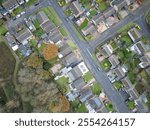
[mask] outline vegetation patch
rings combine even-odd
[[[85,19],[82,24],[81,24],[79,28],[81,29],[79,30],[81,30],[87,26],[89,21],[87,20],[89,19]]]
[[[91,91],[92,90],[94,94],[99,96],[101,92],[101,88],[99,84],[98,83],[94,83],[91,87]]]
[[[122,88],[123,86],[121,82],[117,81],[116,80],[113,84],[114,88],[118,90]]]
[[[111,68],[111,64],[108,59],[104,59],[103,62],[102,60],[100,64],[103,69],[107,71]]]
[[[134,101],[129,101],[128,100],[127,105],[130,110],[133,110],[136,106]]]
[[[83,77],[84,81],[87,82],[88,82],[93,79],[93,75],[89,72],[87,72]]]
[[[112,102],[107,102],[105,105],[106,108],[108,112],[114,112],[115,111],[114,106],[110,103]]]

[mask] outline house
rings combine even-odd
[[[55,29],[55,30],[49,33],[47,39],[45,39],[49,42],[52,42],[58,44],[60,41],[61,43],[61,41],[63,37],[61,33],[60,33],[58,29]]]
[[[88,69],[84,62],[83,61],[81,62],[77,65],[80,70],[82,73],[82,75],[86,74],[89,70]]]
[[[108,59],[112,66],[111,65],[111,69],[113,69],[118,65],[119,65],[120,62],[119,61],[118,56],[114,55],[111,55]]]
[[[140,41],[138,42],[132,46],[131,47],[130,49],[132,49],[130,50],[138,54],[139,55],[143,55],[147,50],[146,46],[144,45],[142,41]]]
[[[98,96],[94,96],[96,97],[91,98],[88,102],[92,108],[96,110],[100,108],[102,105],[100,100]]]
[[[1,6],[0,7],[0,15],[1,19],[4,14],[4,16],[7,15],[8,11],[4,8]]]
[[[8,31],[5,36],[5,38],[10,47],[14,50],[12,51],[16,51],[19,47],[17,44],[17,43],[14,37],[13,38],[13,34],[12,36]]]
[[[115,75],[117,80],[118,80],[122,79],[125,75],[126,74],[123,68],[124,67],[119,66],[118,67],[114,69],[114,73]]]
[[[89,34],[91,34],[91,35],[96,32],[96,29],[94,25],[92,24],[87,25],[85,28],[84,28],[81,30],[85,37],[86,36]]]
[[[104,21],[104,17],[103,16],[100,12],[99,14],[95,15],[92,20],[95,25],[97,25],[102,22]]]
[[[29,42],[27,41],[30,40],[33,36],[33,35],[29,29],[26,28],[24,29],[15,35],[16,39],[21,43],[24,45],[25,45]]]
[[[82,103],[89,99],[93,94],[91,89],[89,87],[88,89],[84,89],[84,90],[80,92],[80,94],[79,98]]]
[[[69,66],[73,66],[78,63],[78,59],[76,57],[74,53],[71,53],[69,54],[63,58],[64,65],[67,67]]]
[[[135,89],[136,88],[131,88],[133,89],[127,90],[127,91],[130,96],[131,99],[134,100],[138,99],[139,95]]]
[[[129,99],[130,95],[128,94],[129,93],[124,90],[119,90],[119,93],[123,99],[124,103],[125,102]]]
[[[63,46],[59,48],[59,52],[62,56],[63,57],[64,57],[72,52],[72,51],[68,44],[64,44]]]
[[[48,20],[48,21],[43,23],[41,26],[42,29],[47,33],[49,33],[55,30],[56,28],[54,24]]]
[[[113,7],[109,7],[108,9],[103,12],[103,16],[106,18],[113,16],[116,12],[114,8]]]
[[[32,32],[36,30],[36,29],[34,25],[31,21],[26,20],[25,23],[27,26]]]
[[[128,77],[126,77],[121,80],[121,81],[125,88],[127,90],[131,88],[132,88],[133,84],[131,82]]]
[[[70,80],[70,81],[74,81],[82,76],[82,72],[80,70],[78,66],[73,67],[68,73],[68,76]]]
[[[145,56],[140,57],[140,59],[141,63],[139,64],[141,68],[145,68],[149,66],[150,66],[150,52],[147,52],[143,55]]]
[[[27,47],[22,44],[19,46],[19,50],[24,57],[26,57],[30,55],[31,54],[31,50],[28,50]]]
[[[125,0],[128,6],[134,3],[135,2],[137,1],[135,0]]]
[[[83,10],[81,6],[78,1],[73,1],[70,6],[70,8],[72,11],[75,18],[79,17],[83,12]]]
[[[128,32],[128,34],[133,42],[135,43],[136,42],[140,39],[142,35],[140,33],[137,28],[133,27],[135,28],[130,29]]]
[[[36,17],[40,24],[41,25],[48,21],[49,21],[49,20],[46,14],[42,11],[40,11],[36,16]]]
[[[102,55],[106,58],[112,55],[113,53],[113,49],[111,45],[109,44],[104,44],[101,49],[102,50],[100,50]]]
[[[81,78],[79,78],[72,82],[71,87],[74,89],[72,90],[77,90],[78,91],[82,90],[82,89],[86,84],[84,80],[82,79],[84,78],[79,77]]]
[[[19,5],[16,0],[4,0],[6,1],[2,2],[2,6],[8,11],[11,12],[19,6]]]
[[[126,6],[127,6],[127,4],[125,0],[113,0],[112,3],[111,3],[115,10],[118,11],[120,10]]]

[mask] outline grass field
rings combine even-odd
[[[7,31],[7,30],[4,24],[3,24],[1,25],[0,26],[0,35],[4,35]]]
[[[101,92],[101,88],[99,84],[98,83],[94,83],[92,87],[91,88],[94,94],[99,96]]]

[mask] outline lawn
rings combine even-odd
[[[131,22],[127,24],[121,28],[116,32],[121,33],[128,30],[132,27],[136,25],[135,23]]]
[[[103,62],[102,60],[100,64],[103,69],[107,71],[111,68],[111,64],[108,59],[104,59]]]
[[[121,82],[117,81],[116,80],[113,84],[114,88],[118,90],[122,88],[123,86]]]
[[[89,21],[87,20],[89,19],[85,19],[81,25],[79,26],[80,30],[81,30],[87,26]]]
[[[68,90],[68,81],[69,83],[68,78],[65,78],[64,76],[62,77],[57,80],[56,81],[57,85],[58,83],[58,88],[64,93],[66,93]]]
[[[101,2],[99,5],[99,9],[100,11],[104,11],[108,8],[108,4],[105,2]]]
[[[132,43],[132,41],[128,35],[123,35],[125,36],[121,36],[121,38],[122,44],[126,46],[127,47],[129,47]]]
[[[86,113],[87,111],[87,110],[84,104],[82,104],[84,103],[80,104],[79,104],[77,109],[76,107],[76,112],[79,113]]]
[[[66,9],[64,12],[66,16],[71,16],[72,15],[72,11],[70,9]]]
[[[116,49],[117,48],[117,44],[113,41],[111,39],[110,44],[113,49]]]
[[[60,28],[59,29],[60,33],[64,36],[67,36],[68,35],[64,28],[62,27]]]
[[[62,7],[66,5],[66,1],[64,0],[58,0],[58,4]]]
[[[136,82],[136,77],[137,75],[132,72],[129,72],[128,75],[127,75],[132,84],[135,84]]]
[[[80,103],[81,102],[77,99],[75,99],[75,100],[70,102],[71,106],[75,109],[78,108],[78,107]]]
[[[38,42],[34,39],[32,39],[29,41],[29,45],[32,47],[36,47],[37,43]]]
[[[114,112],[115,111],[114,106],[110,103],[112,102],[107,102],[105,105],[107,111],[110,112]]]
[[[0,35],[4,35],[7,31],[6,26],[5,28],[5,24],[1,24],[3,25],[0,25]]]
[[[76,25],[72,27],[74,31],[74,32],[77,36],[79,39],[84,41],[84,39],[80,32],[77,30],[77,26]]]
[[[52,7],[48,6],[49,7],[43,8],[40,10],[45,12],[45,13],[48,17],[56,26],[60,26],[61,22],[58,16],[55,11],[54,11]]]
[[[79,1],[82,5],[84,8],[89,9],[91,8],[90,0],[79,0]]]
[[[34,3],[38,0],[30,0],[26,3],[26,7],[27,5],[28,7],[32,5],[34,5]]]
[[[91,11],[90,12],[89,18],[91,18],[97,14],[97,11],[95,9]]]
[[[38,20],[36,18],[33,22],[34,25],[36,29],[40,28],[40,24]]]
[[[15,16],[23,11],[23,9],[20,5],[19,7],[15,9],[12,13],[13,16]]]
[[[146,103],[149,109],[150,109],[150,92],[147,96],[147,98],[148,102]]]
[[[91,90],[92,90],[94,94],[99,96],[101,92],[101,88],[99,84],[98,83],[94,83],[92,87],[91,85]]]
[[[67,43],[72,50],[76,50],[77,48],[75,44],[74,44],[72,40],[67,40]]]
[[[42,43],[40,47],[38,49],[39,52],[43,52],[44,49],[46,45],[45,43]]]
[[[128,100],[127,105],[130,110],[133,110],[136,106],[134,101],[129,101]]]
[[[44,34],[45,34],[45,31],[40,27],[33,32],[34,36],[39,37]]]
[[[147,21],[150,28],[150,10],[146,18]]]
[[[84,81],[87,82],[88,82],[93,79],[93,75],[89,72],[87,72],[83,77]]]

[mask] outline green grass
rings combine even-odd
[[[131,45],[132,43],[132,41],[128,35],[123,35],[125,36],[121,36],[121,38],[122,44],[123,44],[127,47]]]
[[[33,22],[34,25],[36,29],[40,28],[40,24],[38,20],[36,18]]]
[[[66,1],[64,0],[58,0],[58,4],[62,7],[66,5]]]
[[[121,33],[128,30],[137,24],[134,24],[136,23],[131,22],[127,24],[118,30],[116,31],[119,33]]]
[[[79,26],[80,30],[81,30],[87,26],[89,21],[87,20],[89,19],[85,19],[81,25]]]
[[[13,16],[15,16],[23,11],[23,9],[20,5],[19,7],[15,9],[12,13]]]
[[[90,12],[89,18],[91,18],[97,14],[97,11],[95,9],[91,11]]]
[[[114,106],[110,103],[112,102],[107,102],[105,105],[106,110],[109,112],[114,112],[115,111]]]
[[[117,81],[116,80],[113,84],[114,88],[118,90],[122,88],[123,86],[121,82]]]
[[[42,43],[40,47],[38,49],[39,52],[42,52],[44,49],[46,45],[45,43]]]
[[[4,35],[7,31],[6,26],[5,28],[5,24],[1,24],[3,25],[0,25],[0,35]]]
[[[103,1],[99,3],[99,9],[100,11],[104,11],[108,8],[108,4],[104,1]]]
[[[73,26],[74,33],[76,34],[79,39],[84,41],[85,40],[79,31]]]
[[[37,43],[38,42],[34,39],[31,39],[29,43],[31,47],[36,47]]]
[[[27,5],[28,7],[32,5],[34,5],[34,3],[38,0],[28,0],[30,1],[26,3],[26,7]]]
[[[53,9],[53,8],[49,6],[45,8],[43,8],[40,10],[45,12],[45,13],[48,17],[56,26],[60,26],[61,22],[61,21],[56,13]]]
[[[111,68],[111,64],[108,59],[104,59],[103,62],[102,60],[100,64],[103,69],[107,71]]]
[[[76,50],[77,48],[75,44],[74,44],[72,40],[67,40],[67,43],[72,50]]]
[[[117,44],[113,41],[110,41],[110,44],[113,49],[116,49],[117,48]]]
[[[87,72],[83,77],[84,81],[87,82],[88,82],[93,79],[93,75],[89,72]]]
[[[64,12],[66,16],[71,16],[72,15],[72,11],[70,9],[66,9]]]
[[[45,32],[40,26],[38,29],[33,32],[34,36],[39,37],[44,34],[45,34]]]
[[[148,102],[146,103],[149,109],[150,109],[150,92],[147,96],[147,98]]]
[[[132,84],[135,84],[136,82],[136,74],[132,73],[134,72],[129,72],[128,75],[127,75]]]
[[[135,102],[133,101],[129,101],[128,100],[127,105],[130,110],[133,110],[136,106],[135,107]]]
[[[77,109],[76,107],[76,112],[81,113],[86,113],[87,111],[87,110],[84,104],[80,104],[79,104]]]
[[[98,83],[94,83],[92,87],[91,85],[91,90],[92,90],[94,94],[99,96],[101,92],[101,88],[99,84]]]
[[[62,77],[57,80],[56,81],[56,82],[58,85],[59,90],[63,92],[63,93],[67,93],[69,89],[68,85],[69,83],[68,78],[65,78],[64,76]]]
[[[75,109],[78,108],[78,107],[80,103],[81,102],[77,99],[75,99],[75,100],[70,102],[71,106]]]
[[[64,28],[62,27],[60,28],[59,29],[60,33],[64,36],[67,36],[68,35]]]

